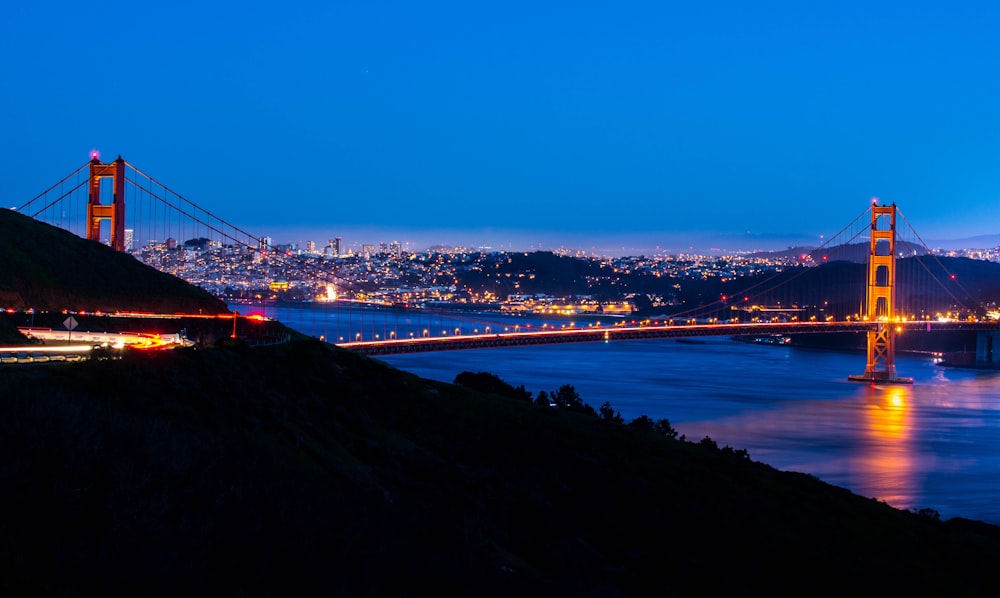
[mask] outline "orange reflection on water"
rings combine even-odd
[[[883,500],[898,508],[911,508],[919,481],[910,425],[910,405],[912,398],[912,389],[909,385],[868,386],[860,429],[863,433],[862,451],[853,462],[852,477],[858,493]]]

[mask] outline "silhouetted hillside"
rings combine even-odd
[[[593,274],[599,270],[598,266],[590,261],[568,256],[560,256],[547,251],[525,253],[509,253],[506,260],[496,264],[494,268],[463,270],[457,275],[463,286],[483,291],[487,291],[504,298],[511,293],[566,295],[585,294],[594,292],[587,282],[587,276]]]
[[[226,313],[226,306],[208,293],[177,278],[148,267],[127,254],[117,252],[102,244],[82,239],[68,232],[34,220],[10,210],[0,209],[0,307],[33,308],[40,310],[68,310],[103,311],[126,310],[163,312]]]
[[[831,246],[814,249],[808,252],[811,258],[818,264],[828,261],[848,261],[865,264],[869,261],[870,244],[866,242]],[[927,255],[928,251],[923,246],[900,240],[896,246],[896,254],[911,257]]]
[[[565,409],[539,406],[512,392],[510,399],[420,379],[364,357],[308,340],[267,348],[228,347],[126,355],[123,360],[0,369],[0,587],[8,593],[179,593],[272,594],[276,593],[520,595],[541,593],[599,595],[668,594],[696,588],[705,593],[892,591],[983,592],[993,583],[1000,544],[997,527],[962,521],[950,523],[896,510],[801,474],[783,473],[707,441],[695,444]]]

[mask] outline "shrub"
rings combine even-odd
[[[707,435],[703,439],[698,442],[699,445],[716,450],[719,450],[719,447],[717,443]]]
[[[678,435],[678,431],[671,426],[669,419],[663,418],[656,421],[655,426],[655,431],[668,437],[674,439],[676,439]]]
[[[616,412],[608,401],[605,401],[599,408],[599,416],[605,421],[620,424],[624,423],[624,420],[619,412]]]
[[[504,381],[494,374],[486,372],[473,373],[468,371],[464,371],[456,376],[454,383],[461,386],[483,392],[531,402],[531,393],[525,390],[523,385],[515,387]]]
[[[655,422],[648,416],[644,414],[632,420],[628,425],[630,427],[650,431],[655,431]]]

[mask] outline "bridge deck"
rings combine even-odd
[[[372,355],[549,344],[685,337],[779,335],[813,333],[854,332],[866,332],[886,323],[853,321],[849,322],[732,323],[648,326],[576,329],[471,335],[444,337],[400,339],[338,343],[340,347]],[[1000,331],[1000,323],[995,321],[979,322],[957,322],[914,321],[894,323],[902,331],[942,331],[947,330]]]

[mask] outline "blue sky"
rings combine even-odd
[[[549,2],[206,3],[181,1],[169,3],[14,3],[0,17],[0,48],[5,58],[0,91],[0,205],[20,205],[85,162],[92,147],[111,160],[118,154],[192,200],[238,225],[283,240],[380,235],[420,243],[656,246],[793,244],[833,233],[865,209],[873,195],[897,203],[925,239],[1000,233],[1000,11],[989,3],[855,2]]]

